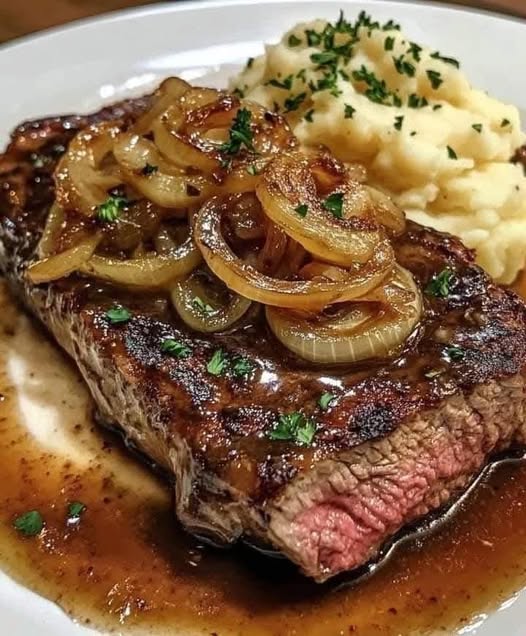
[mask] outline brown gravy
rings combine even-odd
[[[34,325],[16,308],[4,287],[0,287],[0,566],[20,582],[56,602],[77,620],[109,631],[126,629],[126,633],[170,634],[317,635],[358,634],[362,636],[459,633],[462,628],[481,619],[481,614],[505,601],[526,584],[526,463],[508,462],[495,467],[436,533],[404,543],[375,575],[355,585],[318,586],[299,576],[287,562],[265,558],[244,547],[223,553],[203,546],[180,530],[172,514],[170,488],[124,450],[120,440],[100,431],[93,423],[90,400],[80,378],[70,364]],[[23,538],[11,527],[15,516],[30,509],[38,509],[45,518],[46,528],[38,538]],[[67,503],[77,499],[88,506],[78,527],[66,526]]]

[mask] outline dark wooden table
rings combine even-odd
[[[65,23],[80,18],[127,7],[149,4],[153,4],[156,0],[0,0],[0,43],[33,32],[52,26]],[[504,12],[526,18],[526,0],[456,0],[458,4],[469,4],[483,8]]]

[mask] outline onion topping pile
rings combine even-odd
[[[39,260],[27,270],[33,284],[52,282],[75,272],[133,289],[165,290],[182,320],[197,332],[221,332],[241,326],[248,311],[264,311],[270,329],[286,348],[308,361],[327,364],[351,362],[394,354],[414,329],[422,313],[421,294],[410,273],[397,264],[390,239],[404,231],[405,215],[381,192],[368,186],[364,169],[358,165],[343,165],[322,149],[301,149],[282,116],[218,90],[195,88],[174,77],[161,84],[148,110],[132,123],[116,121],[93,124],[76,135],[55,171],[56,195],[39,246]]]

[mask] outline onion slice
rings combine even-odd
[[[43,233],[38,246],[38,256],[42,259],[53,253],[57,241],[60,234],[65,217],[64,210],[59,206],[57,202],[54,202],[49,211]]]
[[[129,133],[123,133],[116,141],[113,148],[114,155],[126,178],[141,194],[161,207],[170,208],[185,208],[201,202],[212,194],[210,183],[204,177],[196,175],[192,176],[186,175],[183,170],[170,165],[161,155],[153,143],[142,137]],[[156,166],[157,172],[145,176],[142,171],[147,164]]]
[[[185,242],[177,247],[170,253],[160,255],[135,258],[125,260],[109,257],[95,255],[82,265],[81,272],[120,285],[152,289],[164,288],[178,278],[185,276],[201,263],[201,256],[190,235]]]
[[[342,219],[337,218],[324,208],[317,191],[317,184],[312,170],[315,160],[299,153],[283,154],[275,158],[266,169],[256,189],[257,195],[267,216],[309,252],[321,260],[344,266],[357,262],[364,263],[370,260],[379,243],[386,240],[373,218],[366,219],[367,210],[370,206],[370,199],[366,190],[361,184],[348,179],[337,189],[342,197]],[[297,213],[299,206],[306,206],[306,214]]]
[[[174,101],[178,100],[191,89],[191,85],[179,78],[175,77],[171,77],[163,81],[156,94],[157,98],[152,105],[135,123],[132,128],[135,133],[142,135],[146,134],[151,130],[153,122],[158,118],[162,116]]]
[[[323,364],[350,363],[372,357],[388,356],[397,351],[419,321],[422,310],[422,297],[410,273],[397,265],[390,239],[405,230],[405,215],[383,192],[368,185],[364,168],[356,164],[347,166],[322,149],[300,149],[285,119],[259,105],[215,89],[195,88],[175,77],[161,84],[148,109],[133,123],[127,118],[93,124],[75,135],[55,172],[56,194],[37,250],[41,259],[28,269],[27,278],[35,284],[55,280],[76,271],[119,285],[140,290],[166,289],[182,320],[198,332],[220,332],[230,329],[250,309],[252,301],[264,304],[269,326],[280,341],[300,357]],[[81,237],[78,244],[57,254],[62,247]]]
[[[78,133],[70,143],[68,150],[61,159],[55,172],[56,196],[57,203],[65,209],[76,209],[88,216],[92,216],[97,206],[103,203],[108,197],[108,190],[123,183],[120,175],[103,170],[101,165],[105,157],[112,151],[114,142],[120,131],[120,127],[110,122],[105,122],[92,125]]]
[[[177,106],[173,106],[168,110],[167,115],[170,119],[161,119],[154,123],[153,128],[154,140],[157,147],[164,156],[173,164],[182,168],[190,166],[205,171],[212,172],[220,168],[220,159],[208,156],[211,151],[215,153],[216,147],[212,142],[208,142],[209,148],[203,147],[205,144],[197,144],[195,139],[190,140],[183,137],[178,133],[176,125],[172,122],[183,117],[182,111],[176,119],[175,113],[180,110]]]
[[[269,305],[282,307],[318,310],[329,304],[343,302],[355,299],[374,289],[391,270],[393,259],[392,250],[387,242],[387,250],[382,242],[367,263],[356,267],[341,280],[337,281],[325,280],[280,280],[260,273],[256,268],[237,257],[226,242],[221,230],[221,219],[228,212],[230,201],[213,198],[205,204],[197,214],[195,222],[195,240],[208,266],[228,287],[244,297]]]
[[[410,273],[398,265],[390,279],[380,290],[386,304],[379,307],[376,303],[378,296],[344,306],[335,314],[328,316],[323,315],[307,316],[273,307],[266,307],[266,315],[270,328],[283,345],[302,358],[317,363],[327,364],[350,363],[371,358],[385,357],[393,354],[403,343],[411,333],[420,319],[422,311],[422,300],[420,292]]]
[[[83,264],[92,256],[101,240],[101,236],[98,233],[83,240],[76,245],[58,254],[43,259],[30,266],[27,271],[27,278],[34,284],[38,284],[60,279],[82,268]]]
[[[225,297],[223,302],[219,302],[216,296],[212,297],[198,275],[198,271],[194,271],[186,280],[176,283],[171,292],[173,305],[184,322],[196,331],[208,333],[224,331],[232,326],[244,315],[251,305],[251,301],[243,297],[225,290]]]
[[[405,213],[399,208],[395,204],[388,195],[371,186],[365,186],[374,205],[374,214],[377,221],[390,230],[393,234],[398,235],[404,231],[406,224]]]

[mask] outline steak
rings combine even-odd
[[[423,289],[445,267],[454,272],[447,297],[425,295],[424,319],[396,357],[341,367],[318,367],[296,358],[272,336],[259,310],[250,311],[234,331],[218,334],[197,334],[180,321],[163,294],[132,292],[75,275],[48,285],[32,286],[25,277],[54,196],[52,173],[57,160],[74,134],[89,123],[107,119],[131,120],[148,105],[148,98],[117,104],[91,116],[70,116],[25,123],[15,130],[6,152],[0,159],[0,264],[13,290],[75,361],[91,391],[103,422],[121,430],[134,447],[174,475],[177,517],[188,531],[226,546],[242,538],[284,554],[318,582],[372,560],[402,527],[449,504],[463,492],[493,455],[526,442],[526,307],[515,294],[494,284],[474,262],[473,253],[452,237],[411,223],[394,244],[399,263],[411,271]],[[298,411],[314,419],[318,426],[313,446],[269,439],[268,434],[279,415]],[[231,361],[240,356],[251,361],[251,373],[239,378],[230,366],[222,375],[211,375],[206,366],[219,347]],[[160,345],[168,337],[184,342],[191,350],[191,356],[177,359],[162,353]],[[104,313],[118,301],[132,312],[132,320],[117,326],[109,323]],[[335,396],[324,410],[317,402],[325,391]]]

